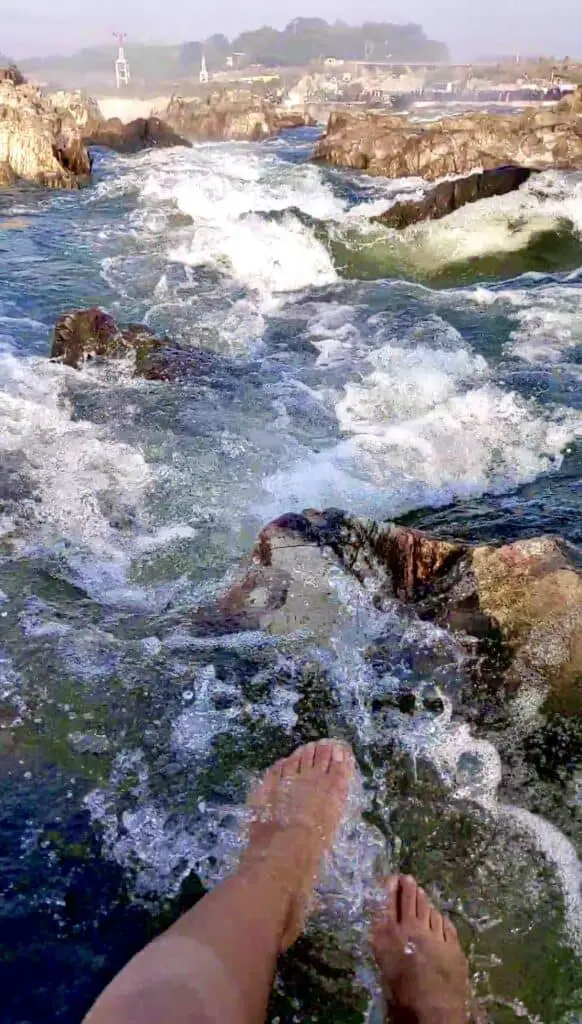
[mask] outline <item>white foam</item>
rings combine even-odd
[[[429,745],[421,751],[450,777],[456,798],[473,800],[496,817],[506,821],[529,839],[555,868],[564,893],[569,930],[572,939],[580,949],[582,941],[582,866],[572,843],[554,826],[542,817],[522,808],[498,802],[498,792],[502,779],[502,764],[500,754],[490,741],[474,739],[468,725],[453,722],[450,705],[423,740]],[[417,734],[416,743],[422,743]]]
[[[447,504],[456,498],[509,490],[560,464],[564,447],[575,435],[580,423],[574,411],[556,410],[542,414],[535,405],[488,382],[485,361],[462,350],[455,353],[439,351],[418,353],[388,347],[377,359],[394,354],[393,372],[376,370],[359,384],[349,383],[335,409],[341,426],[352,435],[332,448],[314,454],[265,478],[265,491],[272,496],[272,509],[338,506],[361,514],[394,516],[416,507]]]
[[[337,276],[327,249],[292,212],[295,208],[318,220],[343,218],[346,204],[335,196],[318,169],[310,165],[293,166],[279,160],[276,156],[245,146],[219,146],[207,145],[158,157],[141,187],[144,216],[164,202],[172,204],[193,220],[193,227],[184,229],[182,243],[171,248],[170,258],[192,266],[209,265],[232,274],[236,280],[266,297],[272,293],[288,292],[333,282]],[[288,212],[282,219],[268,220],[263,214]]]
[[[555,364],[567,360],[570,351],[582,346],[582,293],[579,287],[563,283],[532,281],[532,275],[526,275],[534,287],[517,287],[493,289],[482,286],[465,294],[474,302],[485,307],[495,307],[504,312],[515,325],[511,333],[511,342],[506,348],[507,353],[531,363]]]
[[[0,452],[17,456],[23,472],[32,483],[36,495],[28,506],[35,519],[40,519],[59,536],[75,537],[103,552],[109,549],[112,531],[107,514],[103,511],[102,503],[108,506],[111,516],[129,514],[142,496],[150,481],[149,469],[140,453],[126,445],[113,442],[104,431],[85,421],[71,419],[71,409],[62,389],[67,372],[48,363],[19,359],[7,351],[0,356]]]
[[[43,360],[17,358],[7,346],[0,354],[0,454],[18,478],[14,497],[0,519],[0,534],[9,537],[13,551],[54,559],[68,566],[69,575],[103,601],[126,604],[141,604],[153,597],[127,581],[132,560],[140,555],[194,536],[191,526],[166,524],[152,531],[143,508],[155,478],[140,450],[115,439],[108,428],[73,416],[73,406],[67,394],[67,385],[74,372]]]
[[[271,295],[296,291],[312,286],[321,286],[337,281],[337,274],[330,255],[322,243],[290,213],[279,222],[268,221],[252,216],[243,220],[208,222],[198,227],[191,241],[174,249],[169,253],[170,259],[191,265],[211,265],[230,273],[239,281],[257,292],[267,301]]]
[[[461,382],[468,382],[488,376],[488,367],[484,358],[460,348],[455,351],[435,350],[423,345],[407,348],[386,344],[370,356],[370,362],[378,368],[360,383],[347,383],[344,397],[335,407],[341,428],[353,433],[383,431],[385,423],[425,412],[446,401],[458,392]]]

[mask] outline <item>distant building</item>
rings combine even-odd
[[[334,57],[326,57],[324,63],[328,66],[332,67],[341,66],[346,62],[342,59]]]
[[[203,52],[202,57],[200,73],[200,84],[209,84],[209,75],[205,55]]]

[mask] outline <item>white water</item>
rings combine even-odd
[[[135,607],[144,615],[186,604],[188,614],[173,633],[161,613],[134,649],[122,631],[112,638],[99,625],[82,630],[55,621],[51,607],[35,603],[20,619],[26,643],[53,637],[63,675],[96,687],[110,672],[118,686],[123,652],[141,653],[126,686],[165,683],[168,699],[181,698],[164,739],[174,763],[194,775],[212,762],[215,740],[241,738],[250,725],[281,728],[287,737],[296,724],[298,693],[285,681],[249,706],[239,687],[223,682],[212,665],[194,663],[200,655],[247,653],[268,642],[258,633],[216,638],[191,635],[191,606],[211,597],[251,544],[261,523],[292,508],[338,506],[367,515],[393,516],[414,508],[492,492],[502,494],[561,467],[564,450],[581,428],[577,408],[537,403],[502,384],[489,336],[500,310],[510,318],[502,353],[530,366],[568,359],[579,344],[580,290],[576,281],[525,281],[446,292],[412,287],[403,311],[403,286],[341,281],[323,232],[304,218],[333,222],[333,231],[376,240],[367,218],[379,210],[383,183],[374,182],[357,208],[337,192],[319,169],[284,163],[266,149],[209,146],[115,161],[118,173],[82,199],[86,215],[74,226],[91,266],[91,289],[121,320],[141,318],[172,336],[237,357],[239,368],[255,357],[254,379],[229,394],[194,381],[180,389],[134,382],[129,369],[76,373],[16,354],[15,339],[23,340],[25,317],[14,310],[0,324],[6,337],[0,357],[0,454],[11,458],[24,479],[25,497],[9,504],[1,524],[20,560],[43,551],[62,559],[91,596],[120,611]],[[203,799],[188,817],[165,804],[162,785],[147,762],[150,722],[144,722],[142,738],[116,747],[109,781],[96,786],[86,803],[111,856],[136,876],[139,893],[176,891],[192,867],[209,883],[228,870],[239,848],[240,807]],[[556,866],[574,933],[579,928],[578,863],[568,842],[551,824],[499,801],[500,765],[498,752],[449,716],[449,707],[436,721],[394,715],[388,724],[415,756],[426,754],[448,778],[452,793],[503,818]],[[578,231],[579,184],[549,176],[546,186],[460,213],[445,224],[424,227],[403,243],[429,264],[522,247],[541,227],[568,218]],[[379,683],[360,652],[381,632],[374,610],[346,584],[342,598],[352,619],[327,651],[306,651],[330,667],[338,699],[364,750],[381,741],[386,722],[371,709]],[[361,914],[379,847],[377,834],[358,827],[339,843],[335,878],[349,914]],[[404,651],[442,652],[451,640],[431,626],[388,625]],[[458,326],[458,311],[481,315],[482,335],[476,338]],[[49,307],[37,321],[26,321],[26,336],[47,334],[55,312]],[[463,670],[451,645],[446,676],[456,686]],[[380,682],[388,690],[407,678],[404,653],[401,668]],[[89,290],[83,281],[74,302],[84,303]],[[71,725],[72,746],[86,725]],[[131,796],[131,807],[120,810],[120,793]],[[287,668],[290,655],[281,642],[281,667]],[[472,775],[464,769],[473,755],[479,763]]]
[[[582,238],[582,177],[566,176],[557,172],[547,172],[532,178],[516,192],[467,206],[440,221],[415,226],[397,236],[398,246],[407,250],[410,260],[429,271],[435,266],[465,261],[488,254],[517,252],[526,249],[535,236],[567,226]],[[397,199],[407,199],[408,194],[399,194]]]

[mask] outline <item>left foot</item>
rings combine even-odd
[[[278,762],[268,770],[262,782],[249,797],[248,804],[253,814],[248,848],[241,862],[242,870],[261,864],[263,868],[270,868],[277,880],[288,888],[289,912],[280,950],[284,952],[301,934],[311,905],[323,858],[330,851],[345,810],[350,783],[355,771],[355,762],[351,749],[342,742],[323,740],[302,747],[289,757]]]

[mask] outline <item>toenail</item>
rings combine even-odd
[[[345,751],[343,747],[338,745],[338,746],[334,747],[333,754],[333,760],[338,763],[342,763],[345,758]]]

